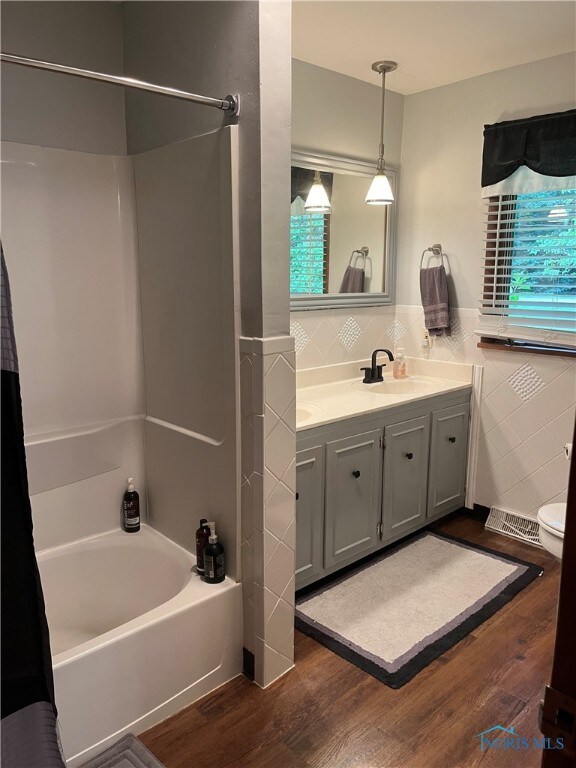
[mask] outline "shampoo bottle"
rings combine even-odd
[[[218,538],[215,531],[215,522],[208,523],[210,530],[209,542],[204,551],[204,580],[208,583],[219,583],[223,581],[225,577],[225,557],[223,545],[218,542]]]
[[[138,532],[140,529],[139,495],[135,490],[133,478],[128,478],[127,489],[123,498],[123,527],[126,532]]]
[[[198,574],[204,575],[204,551],[209,542],[208,541],[210,533],[210,529],[207,524],[208,520],[203,518],[200,521],[199,527],[196,532],[196,548],[197,570]]]
[[[403,349],[399,348],[395,356],[393,366],[393,376],[395,379],[399,379],[407,377],[406,362]]]

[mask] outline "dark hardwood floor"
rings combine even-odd
[[[296,668],[264,691],[241,676],[139,737],[167,768],[203,768],[208,765],[223,768],[446,768],[539,767],[541,751],[481,751],[476,734],[494,725],[513,726],[520,737],[539,736],[537,710],[543,687],[549,680],[552,659],[560,565],[544,551],[484,530],[482,523],[462,516],[439,525],[437,529],[544,566],[545,572],[489,620],[399,690],[393,690],[300,633],[296,633]]]

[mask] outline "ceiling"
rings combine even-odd
[[[370,70],[372,62],[382,59],[398,61],[398,69],[387,77],[387,89],[405,94],[415,93],[498,70],[576,50],[576,4],[571,0],[401,0],[293,0],[293,57],[365,81],[379,84],[380,76]]]

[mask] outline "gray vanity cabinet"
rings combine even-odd
[[[299,431],[296,470],[296,588],[300,589],[422,528],[464,505],[468,434],[470,389],[463,389],[420,400],[416,402],[365,414]]]
[[[383,482],[383,501],[382,514],[383,536],[385,540],[411,530],[426,520],[430,422],[429,416],[422,416],[385,427],[384,434],[385,444]]]
[[[324,563],[326,568],[347,562],[373,550],[379,542],[380,506],[380,487],[382,452],[380,445],[381,430],[376,429],[365,433],[326,443],[325,542]]]
[[[465,481],[469,416],[469,403],[432,411],[432,425],[430,467],[430,477],[427,516],[432,517],[452,511],[464,505],[465,496]]]
[[[296,579],[297,583],[310,579],[319,575],[323,569],[323,556],[324,518],[322,512],[324,508],[324,451],[322,445],[297,452],[296,468]]]

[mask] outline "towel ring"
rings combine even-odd
[[[349,266],[353,266],[356,267],[357,262],[358,258],[363,258],[364,262],[363,268],[366,269],[366,261],[368,257],[369,249],[368,247],[362,247],[361,249],[357,249],[352,252],[349,263]]]
[[[437,243],[425,249],[422,253],[420,264],[420,269],[422,269],[423,261],[426,253],[430,252],[434,256],[441,257],[442,265],[447,266],[450,270],[450,266],[447,255],[443,252],[441,244]],[[444,263],[446,260],[446,264]]]

